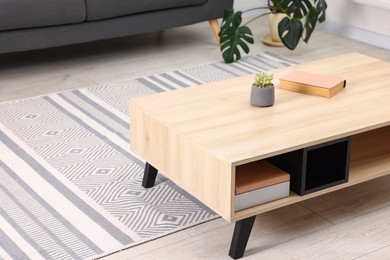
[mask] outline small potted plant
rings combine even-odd
[[[260,72],[255,74],[254,82],[252,85],[250,99],[251,104],[255,106],[264,107],[272,106],[274,103],[275,99],[274,88],[274,84],[272,83],[273,77],[273,75],[265,72]]]

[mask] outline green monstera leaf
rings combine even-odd
[[[225,11],[223,19],[223,22],[221,26],[221,30],[219,34],[220,40],[220,46],[223,58],[226,63],[231,63],[241,58],[241,54],[240,47],[245,53],[249,53],[248,43],[253,44],[254,42],[252,33],[248,26],[241,26],[242,18],[241,19],[242,12],[235,12],[230,9]]]
[[[283,43],[288,49],[293,50],[295,49],[298,44],[299,41],[303,31],[303,27],[301,22],[297,20],[293,19],[288,18],[290,17],[284,17],[280,22],[278,26],[278,31],[280,36]]]
[[[317,21],[321,23],[325,21],[325,12],[327,7],[326,0],[268,0],[266,7],[253,8],[244,12],[252,11],[259,9],[268,9],[269,12],[263,13],[253,18],[245,24],[241,26],[242,20],[242,11],[235,12],[231,9],[225,11],[221,28],[221,32],[219,33],[222,56],[226,63],[230,63],[240,59],[242,52],[249,53],[249,48],[248,44],[253,44],[254,40],[251,30],[246,25],[260,17],[272,13],[284,13],[288,16],[280,21],[278,25],[278,33],[284,45],[290,50],[294,50],[298,44],[301,38],[307,43],[315,28]]]
[[[306,42],[307,43],[311,35],[315,28],[319,14],[318,10],[316,8],[312,7],[309,11],[306,21],[305,26],[305,37],[303,38],[304,42]]]
[[[319,11],[318,20],[320,23],[324,22],[326,18],[326,17],[325,13],[326,15],[327,4],[325,0],[317,0],[315,1],[316,5],[316,9]]]
[[[325,0],[316,0],[315,2],[315,6],[312,6],[309,11],[306,18],[305,26],[305,37],[303,38],[304,42],[308,43],[308,41],[311,35],[315,28],[317,21],[321,22],[325,21],[325,13],[327,6]]]
[[[280,2],[280,7],[286,11],[284,12],[295,19],[299,20],[306,16],[312,6],[310,0],[285,0]]]
[[[307,43],[311,35],[315,28],[317,21],[321,22],[325,21],[325,12],[327,5],[325,0],[314,0],[314,2],[307,0],[303,0],[299,1],[295,0],[283,0],[280,4],[281,6],[290,17],[290,19],[286,18],[281,21],[278,26],[279,34],[285,46],[291,50],[295,49],[301,37]],[[302,18],[306,18],[303,21]]]

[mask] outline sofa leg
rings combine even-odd
[[[218,35],[220,31],[220,26],[217,19],[212,19],[214,20],[209,20],[209,23],[214,34],[217,40],[218,44],[220,43],[219,35]]]

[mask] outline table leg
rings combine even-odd
[[[144,188],[148,188],[153,187],[155,182],[158,171],[158,170],[151,165],[147,162],[146,162],[143,179],[142,185]]]
[[[244,254],[250,234],[256,217],[257,216],[253,216],[248,218],[240,220],[235,223],[235,227],[229,252],[229,256],[235,259],[241,258]]]

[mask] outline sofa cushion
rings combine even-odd
[[[201,5],[207,2],[207,0],[141,0],[86,0],[87,6],[87,20],[90,21],[99,20],[121,16],[137,13],[180,7],[190,6],[197,5]]]
[[[85,0],[0,0],[0,30],[5,30],[27,28],[75,23],[86,21],[86,11]]]

